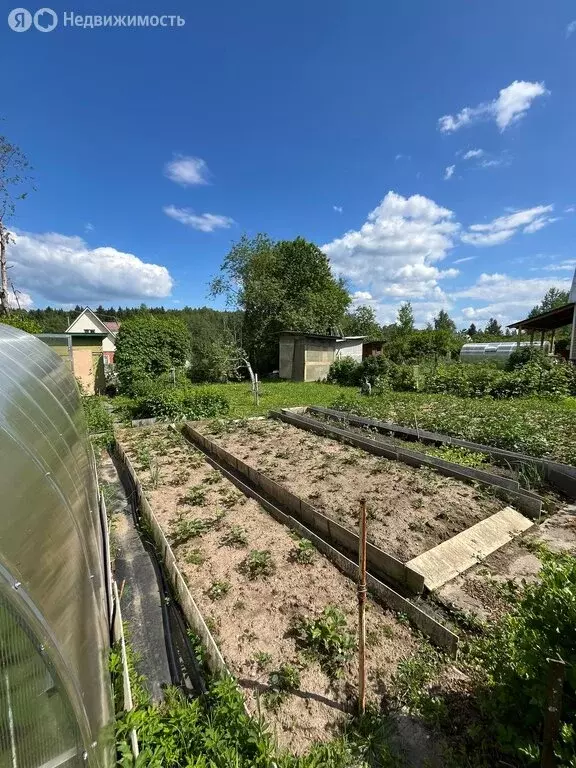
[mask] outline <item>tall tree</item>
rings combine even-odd
[[[491,318],[486,326],[484,333],[488,335],[495,336],[502,336],[503,334],[502,327],[495,318]]]
[[[278,333],[283,330],[324,333],[331,329],[340,328],[351,299],[342,281],[333,277],[327,256],[315,245],[300,237],[290,241],[273,242],[267,235],[260,234],[251,239],[244,235],[232,248],[222,263],[220,276],[213,280],[211,287],[213,295],[226,295],[228,304],[244,311],[243,334],[243,345],[256,369],[262,373],[272,370],[278,363]]]
[[[380,340],[382,337],[382,329],[376,319],[375,311],[373,307],[361,305],[357,307],[351,312],[347,313],[343,323],[343,330],[345,334],[363,336],[370,340]]]
[[[31,180],[30,173],[31,167],[27,159],[18,146],[10,143],[6,137],[0,135],[0,315],[6,315],[10,313],[8,271],[6,250],[10,239],[10,233],[7,228],[7,221],[14,215],[16,202],[23,199],[28,195],[25,189]]]
[[[473,338],[478,332],[476,325],[472,322],[466,332],[467,335]]]
[[[402,333],[407,334],[414,330],[414,316],[412,306],[410,302],[405,302],[399,308],[397,316],[397,326]]]
[[[569,295],[568,291],[563,291],[559,289],[552,287],[546,293],[541,303],[533,308],[528,317],[532,317],[545,312],[561,307],[569,302]]]
[[[456,325],[449,315],[447,311],[442,308],[434,319],[434,329],[438,331],[447,331],[452,333],[456,332]]]

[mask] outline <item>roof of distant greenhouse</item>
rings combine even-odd
[[[520,330],[537,331],[543,331],[557,329],[571,324],[573,320],[575,305],[573,302],[541,314],[531,317],[525,319],[509,325],[508,328],[515,328]]]

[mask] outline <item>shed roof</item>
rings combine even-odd
[[[572,323],[576,304],[570,303],[565,305],[541,314],[519,321],[508,326],[510,328],[533,331],[551,330],[563,327]]]
[[[322,334],[284,330],[278,335],[284,335],[301,337],[319,339],[339,341],[352,340],[360,340],[366,338],[365,336],[346,336]]]

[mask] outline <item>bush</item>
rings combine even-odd
[[[342,357],[337,359],[331,364],[327,378],[328,383],[337,384],[343,386],[358,386],[360,383],[359,373],[360,365],[357,361],[350,357]]]
[[[552,365],[550,358],[544,350],[538,347],[520,347],[511,353],[506,364],[506,370],[512,371],[522,367],[527,363],[532,362],[538,363],[543,367],[548,368]]]
[[[0,323],[11,326],[22,330],[28,333],[33,334],[41,333],[42,329],[38,322],[33,318],[28,316],[26,312],[21,311],[19,312],[14,312],[9,315],[3,315]]]
[[[110,413],[104,406],[105,399],[97,396],[83,396],[82,402],[88,433],[91,435],[101,435],[105,443],[109,442],[113,436],[113,421]]]
[[[133,418],[139,419],[156,417],[161,420],[196,420],[226,416],[229,412],[229,402],[225,397],[219,394],[204,392],[192,389],[178,389],[174,388],[152,392],[136,399],[133,411]]]
[[[475,665],[482,689],[480,697],[481,712],[486,718],[499,746],[524,764],[540,766],[540,740],[544,715],[547,710],[548,659],[561,659],[567,664],[562,710],[562,724],[559,743],[556,748],[556,766],[573,767],[576,750],[576,734],[574,727],[576,716],[576,574],[576,560],[569,554],[555,555],[543,553],[543,565],[538,582],[526,585],[520,599],[491,631],[490,635],[477,640],[472,646],[472,660]]]

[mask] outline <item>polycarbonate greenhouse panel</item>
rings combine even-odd
[[[19,330],[0,324],[0,609],[0,765],[18,768],[87,765],[102,767],[113,765],[113,712],[108,668],[109,638],[104,562],[94,458],[87,435],[78,388],[65,363],[43,342]]]

